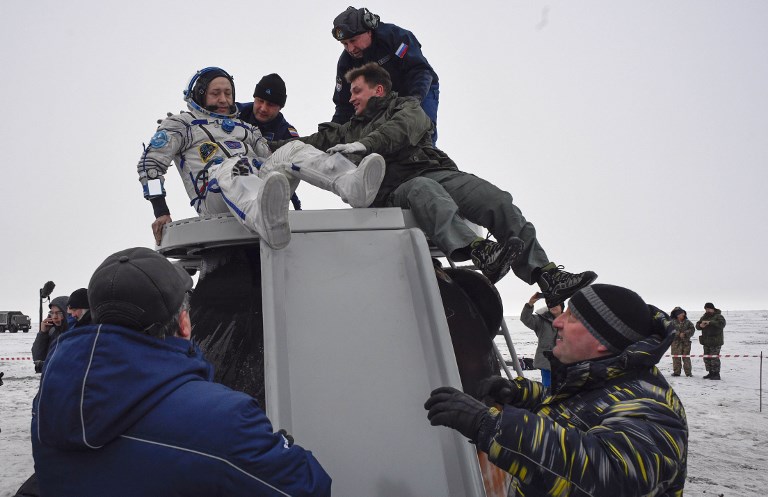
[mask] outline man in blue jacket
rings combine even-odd
[[[351,96],[350,84],[345,79],[345,74],[352,69],[374,61],[386,69],[392,80],[392,89],[402,97],[410,96],[417,98],[433,125],[432,142],[435,146],[437,139],[437,113],[439,101],[439,89],[438,76],[421,51],[421,45],[412,32],[393,24],[379,22],[379,16],[364,8],[349,7],[334,19],[332,34],[345,48],[338,60],[334,96],[335,112],[331,122],[342,124],[348,121],[356,112],[349,101]]]
[[[297,130],[286,120],[281,111],[287,101],[286,86],[284,81],[276,72],[262,77],[256,86],[253,95],[254,103],[236,103],[237,107],[240,112],[238,117],[242,120],[257,127],[264,138],[269,141],[278,140],[284,140],[299,137]],[[301,210],[301,203],[295,192],[291,195],[291,201],[295,210]]]
[[[329,496],[331,480],[312,454],[273,429],[263,410],[252,397],[212,382],[212,366],[205,360],[197,346],[189,341],[191,330],[187,296],[193,285],[188,273],[148,248],[132,248],[112,254],[97,268],[89,283],[88,294],[94,324],[65,333],[45,364],[40,389],[33,403],[32,438],[35,467],[42,495],[113,496]]]

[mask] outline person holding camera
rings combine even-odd
[[[44,362],[52,345],[55,344],[59,336],[68,329],[67,310],[68,296],[60,296],[53,299],[49,305],[49,312],[47,316],[40,324],[40,330],[36,337],[32,347],[32,357],[35,367],[35,372],[39,374],[42,370]]]
[[[549,389],[551,384],[551,367],[549,359],[545,354],[550,354],[555,341],[556,331],[553,327],[553,322],[563,311],[563,304],[559,303],[549,308],[543,312],[534,313],[534,306],[537,301],[544,297],[542,293],[536,291],[524,306],[521,312],[520,320],[525,326],[534,331],[538,338],[538,342],[533,361],[534,368],[541,370],[541,382],[545,389]]]

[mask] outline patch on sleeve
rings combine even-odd
[[[224,141],[224,143],[227,147],[227,148],[235,150],[237,149],[241,149],[243,145],[241,141],[227,140],[229,141]]]
[[[335,88],[336,92],[340,92],[342,88],[342,81],[341,77],[337,77],[336,80],[336,86]]]
[[[168,144],[169,140],[168,136],[165,130],[158,130],[153,136],[150,141],[150,145],[154,148],[161,148]]]
[[[298,137],[300,136],[296,129],[292,127],[287,127],[289,134],[293,137]]]
[[[404,58],[409,48],[407,44],[403,43],[401,43],[397,50],[396,49],[395,55],[400,58]]]
[[[203,142],[198,148],[198,149],[202,162],[206,163],[215,155],[219,148],[218,144],[211,142]]]

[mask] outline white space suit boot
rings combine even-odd
[[[215,194],[218,187],[219,192],[230,211],[245,227],[254,232],[272,248],[277,250],[286,247],[290,241],[291,233],[288,218],[289,199],[291,194],[288,180],[284,174],[277,172],[268,172],[262,178],[252,173],[249,165],[240,163],[237,158],[231,158],[224,161],[221,165],[211,168],[211,178],[208,195]]]
[[[333,191],[339,195],[342,199],[351,206],[357,208],[367,207],[374,201],[385,174],[385,162],[382,156],[376,153],[372,153],[363,158],[359,165],[355,170],[342,174],[335,180]],[[340,157],[351,164],[343,155],[338,153],[331,156],[332,158],[336,157]]]
[[[344,202],[355,208],[368,207],[374,200],[385,174],[385,160],[378,154],[371,154],[365,157],[358,166],[339,153],[330,155],[296,140],[281,147],[268,159],[267,163],[281,164],[287,173],[317,187],[333,192],[340,196]]]

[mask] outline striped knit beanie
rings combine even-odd
[[[650,336],[654,333],[651,311],[643,299],[636,293],[625,288],[607,284],[595,284],[584,288],[571,297],[569,303],[569,310],[601,344],[605,346],[614,354],[622,351],[631,344]]]

